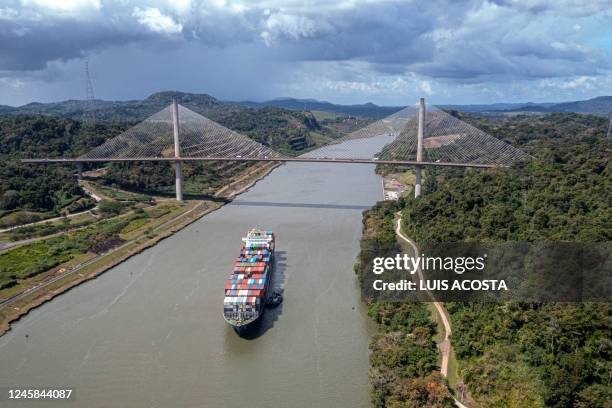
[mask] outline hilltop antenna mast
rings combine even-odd
[[[92,101],[95,99],[93,87],[90,75],[89,66],[89,61],[85,59],[85,78],[86,82],[85,97],[86,101]]]
[[[89,69],[89,62],[87,58],[85,61],[85,99],[86,103],[83,115],[87,121],[92,121],[95,119],[94,106],[95,97]]]

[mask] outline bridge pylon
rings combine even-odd
[[[425,119],[425,102],[424,98],[420,98],[419,104],[418,119],[417,141],[416,162],[422,162],[423,148],[424,125]],[[421,168],[422,166],[417,164],[415,167],[415,182],[414,195],[417,199],[421,194],[422,181]]]
[[[173,101],[165,108],[77,158],[54,158],[22,159],[22,163],[38,163],[42,164],[63,163],[162,162],[173,163],[175,168],[175,187],[177,202],[183,199],[182,163],[194,161],[227,162],[304,162],[321,163],[416,166],[415,198],[421,195],[422,167],[430,166],[489,168],[507,167],[519,162],[533,159],[528,154],[439,109],[430,106],[426,117],[425,102],[421,97],[417,118],[417,109],[412,105],[368,125],[336,140],[333,146],[296,157],[277,152],[265,145],[225,127]],[[337,143],[376,137],[384,135],[395,138],[382,148],[378,157],[364,158],[360,148],[337,149]]]
[[[180,158],[181,154],[180,150],[179,129],[179,123],[178,104],[175,98],[172,102],[172,112],[173,130],[174,142],[175,154],[175,158]],[[183,201],[182,186],[183,182],[182,169],[182,164],[180,160],[175,160],[175,181],[176,201]]]

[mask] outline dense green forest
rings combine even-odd
[[[610,303],[554,303],[536,304],[514,303],[492,304],[455,304],[447,304],[453,325],[452,342],[460,362],[460,372],[471,394],[480,405],[486,407],[606,407],[612,400],[612,389],[610,385],[612,346],[610,339],[610,318],[612,311]]]
[[[372,258],[399,252],[393,222],[395,212],[402,211],[405,232],[419,242],[494,241],[560,241],[609,242],[612,235],[610,141],[606,138],[607,120],[591,116],[570,114],[484,118],[454,112],[458,117],[532,154],[533,160],[508,169],[486,170],[427,170],[423,197],[383,203],[364,213],[364,231],[356,271],[360,278],[371,272]],[[612,315],[611,303],[517,303],[496,304],[468,303],[447,303],[453,326],[452,342],[459,362],[459,374],[478,407],[609,407],[612,400],[612,342],[609,337]],[[428,407],[445,406],[433,394],[409,392],[410,384],[445,383],[436,374],[429,351],[435,351],[423,335],[433,330],[421,303],[373,304],[369,310],[380,327],[371,344],[370,374],[371,394],[375,406]],[[414,342],[420,338],[421,349],[415,350]],[[425,388],[438,390],[437,385]]]
[[[370,305],[369,315],[378,325],[378,330],[370,342],[370,360],[369,381],[371,401],[375,407],[430,407],[441,408],[454,406],[446,381],[441,375],[437,366],[438,360],[438,352],[434,338],[436,327],[425,304],[409,302],[399,304],[388,302],[372,302],[366,299]],[[381,202],[372,209],[364,212],[363,231],[358,259],[354,269],[360,280],[372,271],[372,261],[374,257],[394,254],[400,252],[393,226],[394,215],[403,205],[396,202]]]
[[[173,167],[167,163],[144,162],[140,163],[114,163],[107,166],[107,171],[100,180],[106,185],[150,194],[163,194],[174,195],[175,176]],[[249,167],[253,163],[223,162],[192,162],[183,164],[184,192],[189,195],[205,195],[210,194],[223,185],[227,179],[238,171]]]
[[[299,154],[308,149],[319,146],[331,139],[326,135],[332,133],[321,127],[313,115],[308,112],[294,112],[276,108],[247,109],[243,108],[239,110],[219,110],[210,116],[219,123],[251,138],[277,151],[291,156]],[[108,184],[134,190],[159,193],[172,191],[174,187],[174,169],[166,163],[123,163],[109,165],[103,180]],[[192,162],[183,164],[183,172],[185,179],[185,192],[192,194],[207,194],[218,188],[233,174],[252,165],[254,163],[220,162]]]
[[[610,167],[611,141],[604,136],[608,125],[604,119],[574,114],[552,114],[545,117],[519,117],[496,122],[480,119],[471,119],[474,124],[496,136],[520,147],[534,156],[534,160],[518,165],[511,169],[453,171],[433,174],[427,185],[428,193],[419,200],[409,200],[404,212],[405,230],[419,241],[495,240],[526,241],[549,240],[606,242],[612,238],[611,213],[612,171]]]
[[[420,242],[487,241],[564,241],[609,242],[612,235],[610,140],[606,138],[607,120],[575,114],[552,114],[542,117],[519,117],[496,120],[468,117],[462,118],[534,155],[534,160],[510,169],[479,171],[470,170],[429,173],[428,192],[418,200],[410,199],[403,202],[404,231]],[[448,305],[453,325],[452,341],[460,362],[460,372],[473,398],[483,407],[606,407],[612,400],[612,344],[610,336],[612,309],[610,303],[559,303],[537,304],[507,303],[499,304],[455,303]]]
[[[0,215],[18,209],[42,212],[56,212],[61,208],[68,206],[85,195],[78,185],[74,176],[75,170],[74,166],[42,166],[24,165],[18,160],[29,157],[48,157],[77,156],[123,130],[125,125],[114,123],[97,125],[80,122],[71,119],[29,116],[7,116],[0,119]]]
[[[226,126],[243,133],[262,143],[286,154],[293,155],[328,141],[333,132],[321,127],[312,113],[273,108],[254,109],[225,104],[207,95],[196,95],[173,92],[161,92],[139,103],[129,102],[106,105],[102,119],[83,121],[66,117],[19,115],[7,115],[0,117],[0,217],[12,213],[16,214],[7,225],[32,221],[70,209],[83,209],[85,195],[74,178],[75,166],[46,166],[24,165],[19,160],[23,158],[74,157],[84,153],[134,124],[135,118],[140,118],[166,106],[174,98]],[[172,192],[174,181],[173,169],[165,163],[110,164],[102,180],[107,185],[132,189],[148,193]],[[251,165],[243,163],[185,163],[186,192],[193,194],[207,194],[222,185],[227,178]],[[78,117],[82,116],[83,103],[67,102],[55,104],[32,104],[32,110],[46,108],[45,113]],[[107,118],[120,118],[121,122],[111,122]]]
[[[369,375],[371,400],[375,407],[422,407],[449,408],[454,406],[446,381],[438,370],[438,352],[436,343],[433,338],[436,328],[424,303],[402,303],[398,305],[390,303],[375,303],[370,309],[369,315],[379,324],[379,332],[371,339],[370,370]]]
[[[313,146],[317,143],[311,137],[310,132],[325,132],[311,112],[287,111],[279,108],[267,107],[256,110],[248,109],[230,114],[223,114],[218,117],[219,123],[238,132],[249,136],[258,142],[268,146],[274,146],[277,151],[290,154],[297,150]],[[297,149],[291,141],[301,141]]]

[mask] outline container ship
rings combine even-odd
[[[272,231],[253,229],[248,232],[246,237],[242,238],[243,242],[240,253],[234,265],[233,270],[225,286],[224,311],[224,319],[239,333],[246,329],[263,314],[266,304],[266,298],[269,287],[274,261],[275,238]]]

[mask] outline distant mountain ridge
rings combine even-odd
[[[197,94],[174,91],[161,91],[153,94],[143,100],[114,101],[98,100],[89,101],[81,100],[69,100],[58,102],[44,103],[34,102],[18,107],[0,106],[0,114],[34,114],[74,118],[79,119],[94,118],[98,120],[141,120],[153,114],[166,107],[176,98],[178,103],[185,105],[205,115],[239,108],[241,107],[229,105],[207,94]]]
[[[378,119],[390,115],[404,107],[379,106],[372,103],[353,105],[340,105],[322,101],[287,98],[281,98],[265,102],[256,102],[248,101],[242,102],[222,101],[207,94],[200,94],[172,91],[161,91],[153,94],[142,100],[115,101],[99,100],[90,101],[80,100],[70,100],[46,103],[34,102],[18,107],[0,105],[0,114],[35,114],[83,119],[88,117],[100,120],[141,120],[168,106],[174,98],[180,103],[206,116],[210,115],[215,116],[220,112],[225,113],[235,112],[248,108],[277,108],[295,111],[325,111],[344,115],[369,117]]]
[[[612,113],[612,96],[600,96],[589,100],[560,103],[556,104],[549,108],[554,112],[565,112],[588,113],[599,115],[608,116]]]
[[[221,101],[207,94],[197,94],[173,91],[156,92],[143,100],[115,101],[93,100],[95,101],[71,100],[49,103],[30,103],[21,107],[0,106],[0,115],[6,116],[17,115],[43,115],[54,119],[61,118],[89,121],[89,126],[110,126],[114,123],[124,126],[136,123],[168,107],[174,98],[180,104],[224,126],[248,136],[268,146],[273,146],[279,152],[289,154],[322,144],[337,136],[333,129],[328,126],[321,126],[314,115],[309,112],[272,107],[250,108]],[[4,135],[0,134],[1,143]],[[47,122],[45,117],[42,122]]]
[[[336,104],[330,102],[311,99],[298,99],[285,97],[262,102],[248,101],[231,101],[231,103],[249,107],[276,107],[294,110],[321,111],[354,116],[361,116],[375,118],[380,118],[388,116],[404,108],[404,106],[380,106],[370,102],[363,104],[346,105]]]
[[[612,115],[612,96],[600,96],[589,100],[558,103],[535,103],[531,102],[521,103],[468,104],[470,105],[449,104],[435,105],[440,109],[453,109],[470,113],[501,113],[524,112],[542,113],[565,112],[571,112],[608,116]],[[245,101],[231,102],[238,105],[253,107],[271,106],[294,110],[309,110],[322,111],[355,116],[366,116],[374,118],[381,118],[389,115],[403,108],[398,106],[381,106],[371,103],[352,105],[342,105],[310,99],[280,98],[262,102]]]
[[[79,119],[92,117],[98,120],[141,120],[169,105],[174,97],[180,103],[206,116],[224,116],[241,111],[247,108],[276,108],[294,111],[319,111],[352,116],[379,119],[392,114],[403,108],[402,106],[380,106],[370,102],[363,104],[342,105],[313,99],[279,98],[262,102],[248,101],[222,101],[210,95],[171,91],[161,91],[153,94],[142,100],[115,101],[97,100],[92,101],[74,100],[46,103],[33,102],[19,107],[0,105],[0,114],[35,114],[75,118]],[[609,117],[612,113],[612,96],[600,96],[588,100],[557,103],[504,103],[463,105],[455,104],[435,105],[443,109],[453,109],[470,113],[490,113],[495,114],[518,113],[535,113],[574,112]]]
[[[610,117],[612,114],[612,96],[600,96],[588,100],[557,103],[520,103],[480,105],[438,105],[438,107],[449,109],[455,109],[467,112],[472,112],[481,113],[485,112],[496,113],[511,113],[526,112],[541,113],[570,112],[587,114],[591,114],[599,116]]]
[[[548,108],[555,105],[555,103],[536,103],[529,102],[525,103],[504,103],[482,104],[471,104],[465,105],[451,104],[435,105],[439,108],[446,109],[454,109],[469,113],[472,112],[476,113],[494,111],[508,111],[525,108],[531,108],[535,110]]]

